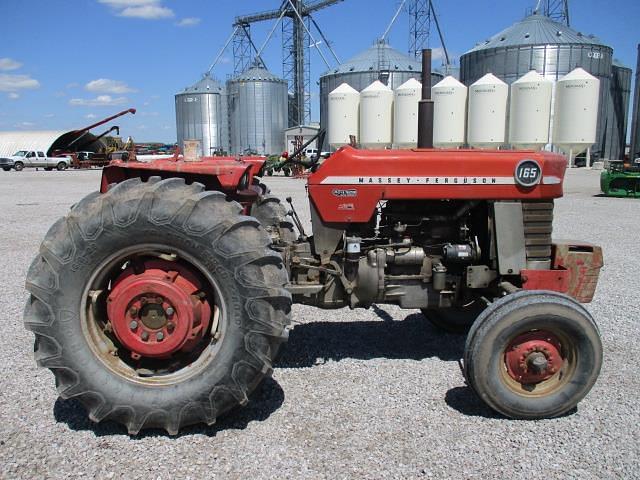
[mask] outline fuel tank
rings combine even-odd
[[[565,157],[555,153],[526,150],[470,150],[424,149],[402,150],[360,150],[347,146],[341,148],[329,157],[318,170],[308,177],[309,196],[322,220],[328,223],[365,223],[371,219],[379,202],[386,200],[448,199],[453,200],[536,200],[557,198],[563,195],[562,186],[567,162]]]

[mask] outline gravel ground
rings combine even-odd
[[[0,339],[0,478],[86,477],[105,478],[293,478],[409,478],[640,478],[640,414],[637,408],[640,376],[634,362],[640,355],[638,280],[640,276],[640,200],[598,198],[598,171],[573,170],[568,173],[567,195],[557,202],[555,230],[557,238],[579,238],[604,245],[606,262],[595,301],[588,306],[601,326],[606,358],[598,383],[576,411],[560,419],[530,422],[502,419],[483,405],[465,385],[458,366],[464,344],[461,338],[436,332],[418,313],[385,306],[368,310],[323,311],[303,306],[294,306],[296,326],[272,377],[257,390],[248,406],[224,417],[215,427],[191,427],[172,438],[156,430],[131,439],[122,427],[112,423],[92,424],[76,402],[58,399],[51,372],[37,369],[32,357],[33,336],[22,327],[22,311],[26,296],[23,285],[27,267],[48,227],[74,203],[99,185],[99,171],[0,173],[0,312],[4,329]],[[303,181],[274,177],[267,180],[274,192],[282,196],[292,195],[306,223],[308,218]]]

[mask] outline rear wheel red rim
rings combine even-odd
[[[86,289],[87,302],[81,313],[83,333],[93,353],[114,373],[133,381],[156,385],[175,383],[197,375],[212,362],[220,349],[226,326],[225,302],[216,280],[199,261],[184,252],[161,245],[149,244],[126,249],[105,260],[94,272]]]
[[[107,314],[115,335],[122,345],[129,351],[133,359],[148,358],[167,358],[181,351],[191,351],[206,334],[210,323],[212,310],[205,293],[206,288],[201,280],[182,264],[161,259],[147,259],[138,263],[137,268],[131,266],[125,269],[114,282],[107,300]]]

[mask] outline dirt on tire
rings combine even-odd
[[[219,416],[237,405],[246,404],[250,393],[272,369],[272,362],[285,339],[290,321],[291,296],[285,288],[287,274],[279,254],[272,249],[268,234],[255,219],[241,215],[241,206],[218,192],[206,192],[201,184],[186,185],[183,179],[151,177],[146,183],[136,178],[117,184],[103,194],[96,192],[87,196],[49,230],[28,273],[26,287],[30,294],[24,313],[25,327],[35,333],[35,358],[39,366],[49,368],[54,374],[59,395],[63,398],[76,398],[82,403],[92,421],[112,420],[124,424],[131,435],[145,428],[162,428],[173,435],[186,425],[201,423],[212,424]],[[86,294],[95,272],[111,256],[124,249],[147,244],[183,253],[193,259],[217,286],[221,300],[221,319],[225,329],[215,353],[198,375],[183,375],[159,385],[117,373],[127,365],[112,368],[97,354],[87,335]]]

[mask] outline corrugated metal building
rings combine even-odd
[[[319,126],[301,125],[303,126],[295,126],[288,128],[284,131],[285,149],[289,154],[293,154],[298,147],[296,140],[301,139],[304,144],[319,132]],[[317,149],[317,140],[314,140],[306,149]]]
[[[100,140],[96,141],[96,137],[92,134],[87,132],[83,136],[83,131],[4,131],[0,133],[0,156],[7,157],[20,150],[28,150],[41,151],[48,155],[52,154],[54,150],[66,150],[68,145],[75,140],[82,136],[82,138],[75,143],[75,147],[83,146],[77,150],[98,152],[104,145]]]
[[[612,87],[612,64],[613,50],[593,35],[586,35],[574,30],[543,15],[533,14],[509,27],[476,46],[461,57],[461,81],[468,86],[487,73],[492,73],[509,84],[533,69],[554,82],[579,66],[598,78],[601,82],[597,136],[597,142],[591,152],[601,158],[615,159],[622,157],[624,151],[620,145],[619,136],[616,132],[624,130],[623,118],[615,113],[614,98],[621,98],[624,103],[624,85],[619,93],[617,84]],[[616,122],[615,127],[607,128],[607,123]],[[612,95],[611,88],[615,90]]]
[[[382,41],[377,41],[372,47],[346,61],[336,68],[324,73],[320,78],[320,120],[321,128],[327,129],[328,115],[328,94],[344,82],[356,90],[361,91],[375,81],[379,80],[394,90],[412,77],[420,81],[421,73],[421,63],[410,57],[394,49],[388,44]],[[444,77],[443,73],[432,71],[432,86]]]

